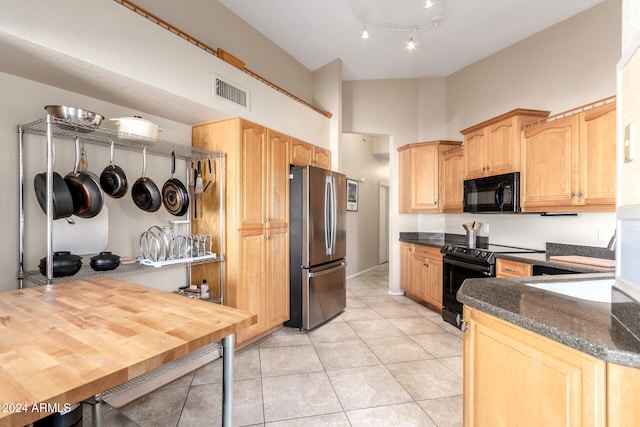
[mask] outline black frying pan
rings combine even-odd
[[[74,212],[75,215],[82,218],[92,218],[99,214],[103,207],[104,201],[102,191],[100,187],[98,177],[94,174],[88,171],[79,171],[80,157],[79,139],[77,136],[75,140],[76,150],[76,161],[74,165],[74,170],[65,176],[64,180],[69,188],[73,200]]]
[[[162,203],[162,196],[156,184],[150,179],[145,176],[146,172],[146,146],[143,149],[143,169],[142,176],[136,180],[131,189],[132,198],[137,207],[147,212],[156,212],[160,207]]]
[[[52,194],[53,210],[52,214],[54,220],[64,218],[68,218],[72,215],[74,210],[73,205],[73,201],[71,193],[66,183],[61,175],[56,172],[52,172]],[[34,184],[35,194],[39,204],[43,212],[47,213],[47,172],[36,174],[34,180]],[[53,163],[55,161],[55,145],[54,147]]]
[[[122,168],[114,164],[114,143],[111,141],[111,148],[110,163],[102,172],[100,176],[100,183],[101,187],[106,194],[114,198],[122,198],[126,193],[128,188],[128,184],[126,175]]]
[[[186,188],[181,181],[173,177],[175,170],[175,152],[172,152],[171,157],[172,166],[171,167],[171,178],[165,182],[162,189],[163,203],[169,213],[176,216],[182,216],[186,214],[189,206],[189,196]]]

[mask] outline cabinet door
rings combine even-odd
[[[487,132],[487,155],[486,175],[497,175],[511,172],[519,170],[520,159],[519,158],[520,153],[517,134],[518,130],[516,126],[517,118],[513,117],[499,122],[488,127]]]
[[[266,275],[264,295],[265,295],[265,327],[267,330],[280,325],[290,319],[289,318],[289,235],[287,227],[268,231],[266,243],[267,247],[266,254]]]
[[[411,196],[412,192],[411,185],[412,187],[411,172],[411,148],[403,149],[398,151],[399,163],[399,201],[398,199],[400,213],[411,213]]]
[[[410,282],[410,277],[412,258],[412,246],[410,243],[402,242],[400,244],[400,288],[406,292],[411,293]]]
[[[463,149],[456,149],[445,152],[443,156],[441,176],[443,177],[443,181],[442,190],[440,196],[440,201],[442,212],[451,213],[459,213],[463,212],[463,184],[465,177],[465,162]]]
[[[331,169],[331,152],[330,150],[315,146],[313,146],[313,154],[312,165],[318,167],[329,170]]]
[[[429,266],[427,257],[422,253],[414,251],[412,255],[411,262],[410,282],[409,293],[417,299],[424,300],[426,295],[426,288],[429,281]]]
[[[466,179],[470,179],[484,176],[486,168],[487,162],[486,146],[487,142],[484,128],[465,135],[464,140],[466,167]]]
[[[238,213],[240,229],[250,229],[263,228],[265,224],[266,188],[265,161],[266,157],[265,128],[247,121],[241,121],[239,156],[240,179],[239,188],[240,196]]]
[[[266,210],[266,224],[268,228],[288,227],[289,207],[289,137],[283,134],[268,129],[267,152],[268,150],[266,172],[267,177],[266,194],[267,203]]]
[[[606,207],[610,210],[614,210],[616,198],[616,103],[611,103],[580,113],[580,177],[579,196],[582,196],[580,200],[584,205]]]
[[[439,150],[438,145],[434,145],[420,146],[411,148],[411,183],[412,190],[411,197],[411,212],[429,212],[438,211],[438,200]]]
[[[237,339],[238,343],[242,343],[264,332],[266,327],[264,308],[265,299],[264,288],[264,284],[267,278],[265,264],[266,235],[264,231],[260,230],[252,230],[239,233],[239,251],[238,255],[239,263],[239,268],[238,279],[236,287],[237,299],[237,308],[256,314],[257,314],[257,323],[243,330],[238,332]]]
[[[291,137],[290,160],[291,164],[298,166],[304,166],[312,164],[313,156],[313,146],[310,144],[300,140]]]
[[[465,318],[468,328],[464,333],[464,387],[464,427],[500,426],[605,426],[606,399],[605,380],[605,362],[486,314],[465,306]]]
[[[426,301],[435,309],[439,312],[442,312],[442,296],[443,292],[442,285],[442,278],[443,270],[442,257],[438,252],[437,255],[433,254],[428,258],[429,270],[429,278],[427,290],[425,297]]]
[[[522,143],[521,204],[523,211],[539,211],[571,206],[577,198],[576,184],[577,180],[578,116],[574,115],[542,124],[524,131],[524,138]]]

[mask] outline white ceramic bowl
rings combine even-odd
[[[138,116],[129,117],[113,118],[109,120],[114,123],[119,134],[119,137],[125,139],[131,138],[131,136],[136,136],[153,139],[157,139],[160,131],[161,131],[160,127],[154,123]]]

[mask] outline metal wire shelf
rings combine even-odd
[[[108,147],[113,143],[115,148],[140,152],[146,147],[147,153],[170,157],[173,151],[177,157],[193,161],[223,157],[223,153],[209,151],[188,145],[177,144],[167,141],[139,136],[101,127],[95,127],[64,119],[53,118],[53,137],[58,138],[72,139],[79,137],[81,141],[89,142]],[[47,118],[42,118],[20,126],[25,133],[47,136]]]

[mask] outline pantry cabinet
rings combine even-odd
[[[521,187],[521,205],[523,212],[564,211],[610,211],[615,209],[616,161],[616,102],[600,102],[558,115],[538,124],[525,128],[522,133],[523,137]]]
[[[289,262],[289,169],[290,137],[257,124],[238,118],[233,118],[194,127],[192,133],[192,144],[197,147],[221,150],[226,154],[226,170],[224,175],[227,186],[225,198],[226,218],[226,244],[224,304],[257,314],[257,324],[238,333],[237,344],[241,346],[253,341],[282,325],[289,317]],[[202,218],[193,220],[193,233],[209,234],[206,219],[214,207],[203,198]],[[194,277],[207,275],[206,266],[197,265],[192,267]]]
[[[442,206],[442,212],[447,213],[459,213],[463,212],[463,186],[466,173],[465,156],[465,152],[463,148],[454,148],[444,152],[442,156],[442,160],[441,164],[443,177],[440,198]]]
[[[521,262],[499,258],[496,258],[496,277],[500,278],[513,277],[532,276],[532,265],[528,263]]]
[[[331,169],[331,154],[330,150],[316,146],[312,144],[299,140],[295,138],[291,138],[290,159],[292,165],[299,166],[305,166],[309,165],[318,167],[329,170]]]
[[[433,307],[436,311],[441,312],[442,308],[442,256],[437,248],[401,242],[401,248],[400,285],[406,294],[419,301],[424,302]]]
[[[463,130],[466,165],[466,179],[497,175],[520,171],[520,129],[526,124],[543,119],[549,115],[549,111],[517,109]]]
[[[467,327],[464,333],[463,369],[464,427],[502,426],[606,426],[606,362],[472,308],[464,306],[464,317]]]
[[[399,155],[399,213],[433,213],[442,211],[442,205],[440,201],[441,189],[441,183],[444,179],[440,163],[444,152],[452,148],[459,147],[462,142],[452,141],[432,141],[405,145],[398,149]]]

